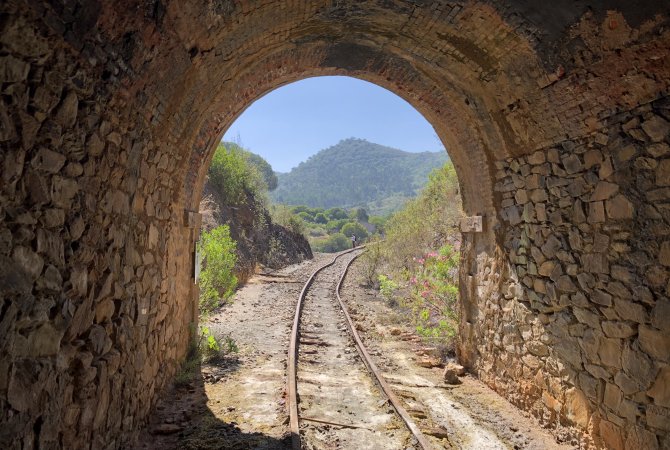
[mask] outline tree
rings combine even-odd
[[[349,217],[347,212],[345,209],[336,207],[337,208],[332,208],[327,210],[325,213],[331,220],[347,219]]]
[[[355,236],[357,241],[362,241],[368,237],[368,233],[365,227],[359,223],[355,222],[351,222],[344,225],[341,229],[341,233],[348,237]]]
[[[368,222],[369,217],[365,209],[361,208],[356,208],[356,209],[352,211],[352,218],[355,218],[357,221],[362,222]]]
[[[349,222],[349,218],[344,218],[346,219],[333,220],[329,221],[326,225],[326,228],[328,232],[332,233],[339,232],[344,225]]]
[[[235,148],[228,150],[224,145],[219,145],[214,153],[208,173],[211,184],[217,189],[224,200],[232,205],[241,204],[245,202],[248,193],[257,196],[266,189],[266,185],[258,171],[248,163],[247,159],[242,152]]]
[[[375,233],[379,234],[383,234],[384,233],[384,229],[387,219],[383,217],[377,216],[373,216],[369,218],[369,223],[375,226]]]
[[[332,235],[326,240],[316,244],[315,247],[317,251],[328,253],[338,252],[347,249],[351,247],[351,242],[348,237],[341,233],[337,233]]]
[[[224,142],[223,145],[228,151],[237,153],[245,158],[249,166],[258,172],[265,185],[265,189],[272,191],[276,189],[278,185],[278,178],[271,166],[265,159],[260,156],[245,149],[236,143],[230,142]]]
[[[328,223],[328,219],[324,213],[317,213],[315,217],[314,216],[314,221],[315,223],[324,224]]]

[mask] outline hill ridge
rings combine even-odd
[[[425,184],[432,169],[443,165],[449,159],[446,152],[425,152],[414,153],[374,143],[358,138],[347,138],[311,156],[287,173],[278,173],[279,184],[276,190],[270,194],[275,202],[296,205],[303,204],[312,207],[364,207],[374,214],[385,214],[399,208],[407,199],[415,196]]]

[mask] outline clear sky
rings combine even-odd
[[[434,151],[445,150],[430,124],[408,103],[393,93],[372,83],[348,77],[330,76],[305,79],[276,89],[253,103],[232,125],[225,135],[223,140],[237,142],[245,148],[264,157],[277,172],[286,172],[319,151],[334,145],[343,139],[353,137],[411,152]]]

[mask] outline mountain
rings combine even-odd
[[[434,152],[411,153],[369,142],[361,139],[350,138],[341,141],[336,145],[320,151],[287,173],[278,173],[278,188],[270,196],[275,202],[293,205],[306,205],[312,207],[364,207],[372,214],[383,215],[398,209],[409,198],[414,197],[425,184],[432,169],[442,166],[448,159],[446,152]]]

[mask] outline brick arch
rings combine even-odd
[[[0,3],[0,103],[0,399],[0,440],[16,447],[127,448],[187,351],[190,323],[196,320],[191,254],[197,228],[193,210],[212,148],[227,125],[261,94],[303,77],[340,73],[367,79],[400,95],[428,118],[455,159],[468,213],[487,214],[486,232],[465,238],[461,274],[462,300],[459,352],[469,369],[502,394],[550,426],[573,425],[572,435],[588,445],[628,448],[668,448],[668,323],[670,263],[670,150],[670,36],[668,2],[645,0],[636,2],[555,0],[541,6],[530,0],[453,1],[254,1],[100,0],[63,4],[52,1],[11,0]]]
[[[265,59],[234,83],[218,95],[213,96],[211,118],[205,121],[197,133],[190,160],[184,188],[186,208],[197,209],[203,182],[212,152],[227,128],[254,101],[275,88],[308,77],[331,75],[350,75],[374,83],[399,95],[420,111],[436,130],[441,140],[446,143],[459,175],[463,193],[465,210],[473,214],[486,214],[495,219],[495,210],[493,206],[493,180],[490,161],[506,154],[500,136],[488,136],[477,124],[476,116],[460,96],[454,93],[440,91],[439,87],[408,65],[396,62],[393,58],[388,58],[388,64],[375,73],[368,69],[352,71],[335,67],[323,67],[323,50],[315,51],[311,48],[304,51],[294,51]],[[242,101],[226,102],[234,92]],[[319,57],[315,62],[304,57],[305,53]],[[498,155],[491,155],[491,148],[497,148]],[[264,73],[262,79],[258,81],[258,72]],[[297,61],[307,67],[298,66],[293,61]]]

